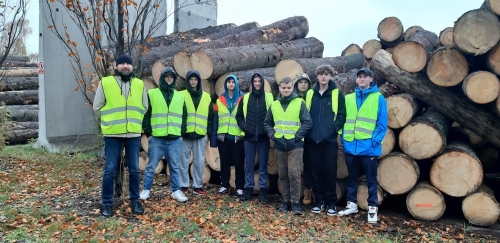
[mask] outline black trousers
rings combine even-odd
[[[306,152],[308,149],[307,144],[308,143],[304,144],[303,163],[303,172],[302,176],[305,187],[307,190],[311,190],[313,186],[312,177],[311,163],[309,162],[308,155]]]
[[[336,193],[337,173],[337,157],[338,143],[333,143],[322,142],[318,144],[314,143],[309,143],[306,145],[308,162],[310,163],[312,175],[313,192],[316,203],[323,202],[328,207],[334,207],[338,201]]]
[[[244,189],[245,181],[245,173],[244,162],[245,158],[244,147],[244,141],[242,140],[236,143],[234,140],[226,139],[223,142],[219,140],[217,144],[218,145],[219,155],[221,165],[220,172],[220,178],[222,187],[230,188],[230,184],[229,182],[231,174],[230,173],[230,168],[233,164],[235,167],[235,185],[237,189]]]

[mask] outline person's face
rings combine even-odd
[[[329,81],[332,77],[332,75],[326,72],[325,72],[318,74],[317,77],[319,81],[319,82],[321,85],[325,85],[328,84]]]
[[[235,89],[236,83],[235,85],[235,80],[233,79],[229,79],[228,81],[227,79],[226,86],[227,90],[230,91],[234,91]]]
[[[367,73],[362,72],[357,76],[356,81],[357,85],[362,89],[368,88],[373,79],[374,78],[365,74]]]
[[[133,66],[131,64],[127,63],[122,63],[117,65],[117,70],[121,73],[125,75],[128,75],[132,73],[133,71]]]
[[[303,79],[298,82],[297,87],[300,92],[304,92],[308,90],[309,88],[309,82],[307,80]]]
[[[253,78],[253,85],[256,91],[260,90],[262,85],[262,81],[260,77],[258,76],[257,76]]]
[[[172,84],[174,80],[174,76],[171,74],[167,74],[164,79],[168,85],[171,85]]]
[[[190,77],[189,81],[190,85],[193,90],[197,90],[198,83],[198,79],[195,77]]]
[[[284,83],[280,83],[279,90],[282,97],[285,98],[291,95],[293,91],[293,87],[292,82],[290,82],[286,84]]]

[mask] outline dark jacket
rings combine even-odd
[[[281,151],[290,151],[297,148],[304,148],[304,143],[301,139],[305,137],[307,133],[312,126],[312,123],[310,115],[304,102],[301,102],[300,115],[300,122],[301,124],[299,130],[295,134],[295,139],[275,138],[274,124],[275,125],[274,119],[271,108],[268,110],[264,124],[266,131],[268,135],[274,142],[274,148]],[[297,94],[293,93],[289,97],[283,98],[279,95],[277,99],[285,112],[290,102],[294,99],[300,99]]]
[[[186,75],[186,89],[189,93],[190,94],[194,104],[195,109],[197,109],[201,99],[203,93],[201,81],[201,77],[198,71],[196,70],[189,70]],[[210,103],[209,108],[207,124],[207,135],[210,137],[213,127],[212,129],[213,123],[213,105],[211,104]],[[183,138],[192,140],[202,138],[204,137],[204,135],[200,135],[195,133],[196,132],[192,132],[188,133],[184,133]],[[198,81],[197,88],[196,90],[193,90],[188,80],[192,77],[196,77]]]
[[[234,109],[240,100],[244,95],[244,93],[239,90],[239,85],[237,77],[233,75],[228,75],[224,83],[224,91],[225,91],[219,98],[220,101],[224,104],[225,104],[231,114],[234,110]],[[228,134],[217,134],[218,127],[219,125],[218,112],[219,106],[218,108],[217,103],[214,107],[214,116],[218,118],[214,118],[214,129],[215,135],[218,135],[220,141],[224,136],[224,139],[235,141],[235,136]],[[235,89],[233,97],[229,97],[227,87],[227,80],[232,78],[235,82]],[[239,140],[243,137],[239,136]],[[212,136],[214,135],[213,133]]]
[[[177,75],[174,70],[170,67],[166,67],[162,72],[159,81],[159,88],[168,106],[169,107],[174,94]],[[148,94],[148,103],[150,104],[146,113],[144,117],[142,126],[145,134],[149,138],[152,134],[151,120],[152,106],[155,104],[152,104]],[[185,104],[183,104],[183,111],[181,131],[181,137],[186,133],[187,110]],[[174,81],[169,85],[164,79],[167,74],[172,74],[174,77]],[[171,140],[179,138],[179,136],[173,135],[166,135],[168,136],[158,137],[161,138]]]
[[[249,97],[248,104],[244,103],[244,99],[242,99],[238,107],[236,118],[239,126],[245,133],[245,140],[250,141],[260,141],[264,140],[269,139],[264,128],[264,120],[266,116],[267,110],[264,88],[264,77],[259,73],[255,73],[252,78],[252,91]],[[256,91],[253,82],[253,78],[258,75],[262,81],[262,86],[259,91]],[[244,117],[243,108],[246,105],[248,112],[246,119],[246,121]],[[271,103],[274,101],[268,101]]]
[[[319,92],[319,84],[313,88],[314,93],[312,98],[310,110],[309,110],[313,124],[312,128],[309,132],[306,138],[306,142],[320,143],[322,142],[337,143],[337,139],[338,131],[342,129],[346,119],[345,99],[343,94],[339,89],[338,106],[338,112],[336,120],[334,121],[335,115],[332,108],[332,92],[337,86],[333,80],[330,80],[328,84],[328,89],[321,95]]]

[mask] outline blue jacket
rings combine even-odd
[[[377,122],[375,130],[371,139],[367,139],[359,140],[355,139],[351,142],[346,141],[342,135],[342,141],[344,148],[344,152],[350,154],[354,155],[367,156],[380,156],[382,152],[382,141],[387,131],[388,119],[387,104],[385,99],[381,94],[379,97],[378,115]],[[356,102],[358,110],[359,110],[362,104],[366,99],[370,93],[374,93],[379,91],[377,86],[372,82],[370,88],[362,91],[357,86],[355,90],[356,96]],[[346,103],[346,107],[350,104]]]

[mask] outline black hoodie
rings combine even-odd
[[[168,106],[169,107],[174,94],[177,76],[173,68],[167,66],[162,72],[159,81],[159,88]],[[148,94],[148,101],[149,105],[148,110],[145,114],[142,126],[145,134],[149,137],[152,135],[152,130],[150,118],[151,118],[152,108],[153,104],[152,104]],[[181,136],[185,134],[186,130],[187,112],[186,106],[183,104],[183,111],[181,132]],[[168,74],[172,74],[174,77],[174,81],[169,85],[165,80],[165,76]],[[172,135],[168,135],[160,138],[167,139],[176,139],[180,136]]]
[[[201,81],[201,77],[198,71],[196,70],[189,70],[186,75],[186,90],[188,91],[192,98],[195,109],[197,109],[201,99],[203,93]],[[213,106],[211,103],[209,106],[208,120],[207,123],[207,134],[210,137],[212,131],[213,119]],[[204,135],[200,135],[195,133],[196,132],[192,132],[188,133],[185,133],[185,135],[183,135],[183,138],[192,140],[197,139],[204,137]],[[196,91],[192,89],[191,84],[190,86],[189,79],[192,77],[196,77],[198,81],[197,87]]]
[[[249,97],[248,104],[245,104],[244,99],[241,100],[238,109],[237,113],[236,118],[238,125],[245,133],[244,140],[251,141],[259,141],[269,139],[264,128],[264,120],[266,116],[267,109],[265,97],[264,86],[264,77],[259,73],[255,73],[252,77],[251,83],[252,87],[252,91]],[[261,88],[257,91],[254,86],[253,79],[257,76],[261,78],[262,82]],[[243,110],[243,106],[247,106],[247,116],[245,121]],[[267,101],[271,103],[274,101]]]

